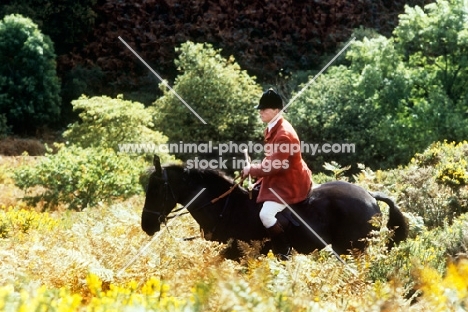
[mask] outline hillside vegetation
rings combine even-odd
[[[162,94],[154,87],[160,82],[143,67],[118,39],[119,35],[127,42],[163,77],[171,82],[177,77],[177,66],[173,63],[177,56],[176,48],[188,41],[213,44],[216,49],[222,49],[225,59],[232,54],[250,75],[259,77],[261,84],[282,84],[283,76],[298,71],[318,69],[327,62],[340,44],[348,39],[354,29],[361,27],[376,29],[380,34],[389,35],[397,23],[398,15],[403,12],[405,4],[423,6],[433,1],[425,0],[387,1],[356,1],[328,0],[303,2],[286,0],[268,1],[222,1],[200,0],[181,1],[169,0],[124,1],[116,0],[54,0],[45,2],[41,0],[5,0],[0,7],[0,20],[10,14],[20,14],[31,19],[43,33],[53,41],[57,59],[57,73],[61,80],[62,119],[56,127],[62,127],[73,120],[75,116],[71,111],[70,103],[83,94],[88,96],[105,95],[113,97],[123,93],[128,99],[136,100],[148,105]]]
[[[463,0],[437,1],[424,7],[407,6],[399,17],[391,15],[404,3],[395,1],[390,5],[380,1],[316,1],[312,4],[293,1],[262,2],[192,1],[188,8],[175,1],[146,1],[141,3],[94,0],[38,6],[39,0],[9,1],[0,12],[25,14],[6,15],[0,23],[0,50],[11,48],[2,39],[8,39],[24,48],[16,62],[0,63],[0,136],[14,134],[18,120],[28,121],[28,135],[35,135],[57,125],[57,134],[47,138],[47,144],[10,137],[2,140],[1,151],[6,155],[29,151],[21,156],[0,156],[0,311],[453,311],[464,311],[468,306],[468,94],[468,11]],[[240,142],[260,140],[262,130],[255,107],[263,89],[275,85],[286,99],[300,94],[285,116],[293,123],[301,139],[308,143],[354,143],[355,153],[311,154],[303,155],[312,170],[315,183],[344,179],[373,191],[381,191],[393,197],[409,222],[410,237],[389,251],[386,247],[393,234],[381,225],[386,223],[386,206],[382,205],[383,215],[372,220],[378,229],[368,237],[368,248],[362,253],[354,251],[338,260],[327,247],[306,255],[294,253],[290,261],[280,261],[271,254],[260,254],[262,242],[245,242],[238,244],[243,256],[237,262],[221,257],[227,245],[204,240],[194,219],[187,214],[171,219],[151,238],[139,226],[154,149],[175,142]],[[152,64],[171,72],[173,88],[207,121],[204,125],[162,82],[155,92],[157,82],[115,38],[122,35]],[[342,43],[356,37],[347,51],[311,85],[300,91],[317,71],[307,53],[327,59]],[[220,155],[177,153],[157,151],[163,163],[180,163],[194,156],[212,158]],[[51,88],[35,94],[37,74],[41,72]],[[290,63],[292,70],[277,68],[287,63],[278,52],[289,54],[305,67]],[[57,44],[59,75],[54,70],[54,50],[49,37]],[[317,53],[317,45],[329,40],[333,48]],[[47,49],[45,64],[34,62],[42,49]],[[13,65],[29,72],[15,80]],[[58,119],[57,97],[71,105],[60,107],[62,121]],[[61,27],[74,29],[67,38],[61,36]],[[65,12],[70,16],[63,25],[56,16]],[[14,101],[21,93],[38,97]],[[332,26],[342,22],[347,26],[337,32]],[[270,37],[278,36],[282,44],[272,45]],[[38,127],[34,120],[50,113]],[[57,86],[58,76],[63,77],[61,92]],[[369,22],[374,29],[356,27]],[[268,71],[263,78],[251,74]],[[224,157],[244,157],[239,152]],[[389,19],[373,19],[380,14]],[[237,173],[230,167],[227,174]]]
[[[290,261],[283,262],[270,255],[260,255],[258,247],[261,242],[240,246],[244,256],[239,262],[223,259],[220,255],[225,245],[201,239],[196,222],[188,215],[173,219],[151,239],[140,229],[140,218],[143,201],[141,192],[126,200],[103,201],[89,206],[80,212],[72,211],[65,200],[52,210],[42,212],[20,200],[11,201],[11,196],[21,197],[21,191],[14,186],[13,173],[24,166],[35,167],[47,159],[2,158],[2,210],[0,214],[0,259],[2,266],[0,273],[0,305],[4,311],[31,310],[63,311],[118,310],[191,311],[245,310],[254,311],[276,310],[287,311],[341,311],[390,309],[394,311],[449,310],[463,309],[467,305],[468,257],[468,205],[468,167],[457,160],[468,156],[468,142],[457,145],[445,143],[435,145],[415,158],[409,165],[395,170],[374,172],[365,167],[355,179],[357,183],[371,190],[382,190],[394,196],[410,221],[411,237],[390,252],[384,247],[390,233],[384,228],[374,233],[365,253],[342,257],[346,265],[338,261],[326,249],[307,255],[294,254]],[[428,204],[430,197],[435,206]]]

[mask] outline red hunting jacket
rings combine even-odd
[[[291,124],[281,116],[275,126],[268,132],[268,127],[265,131],[265,143],[264,150],[266,156],[260,164],[253,163],[250,170],[251,175],[257,177],[262,177],[262,181],[257,202],[271,201],[283,203],[270,189],[271,188],[288,204],[293,204],[304,200],[307,196],[312,186],[311,172],[302,158],[300,151],[300,142],[297,134]]]

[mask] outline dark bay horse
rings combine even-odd
[[[213,203],[211,201],[224,193],[234,184],[233,180],[214,170],[187,169],[179,165],[172,165],[162,168],[156,155],[154,162],[155,170],[150,174],[141,221],[142,229],[151,236],[160,229],[161,224],[178,203],[185,206],[190,203],[187,209],[200,226],[207,239],[225,243],[232,239],[248,242],[255,240],[263,240],[268,237],[259,217],[260,205],[255,202],[255,198],[250,199],[247,190],[238,186],[227,196]],[[364,250],[365,244],[362,239],[366,237],[373,228],[370,221],[373,216],[380,214],[380,209],[376,200],[384,201],[389,207],[388,228],[394,230],[393,242],[389,245],[406,239],[408,229],[404,216],[391,199],[382,193],[371,193],[356,185],[340,181],[335,181],[323,184],[313,189],[310,197],[300,204],[290,206],[313,230],[339,254],[347,253],[352,249]],[[294,216],[282,217],[278,215],[278,219],[282,222],[292,246],[298,253],[308,253],[326,246]],[[232,254],[226,257],[236,257]],[[282,213],[289,210],[287,207]]]

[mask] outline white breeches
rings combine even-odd
[[[265,201],[263,204],[262,208],[259,215],[262,222],[265,228],[269,228],[273,226],[276,222],[277,220],[275,216],[278,212],[280,212],[286,208],[286,205],[279,203],[271,201]]]

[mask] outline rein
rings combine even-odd
[[[205,207],[210,204],[213,204],[229,195],[233,192],[235,188],[242,184],[246,177],[242,178],[241,179],[241,180],[233,185],[225,192],[219,196],[211,200],[206,204],[200,207],[200,209]],[[171,216],[167,216],[164,218],[168,220],[189,213],[188,210],[187,212],[177,214],[177,215]],[[171,213],[175,213],[184,209],[185,209],[185,206],[179,208],[172,211],[171,212]],[[234,181],[240,177],[239,175],[238,177],[234,179]],[[157,212],[152,212],[155,213]]]
[[[247,177],[242,177],[240,181],[236,183],[232,186],[224,193],[222,194],[218,197],[211,200],[210,202],[213,204],[218,201],[218,200],[223,198],[232,193],[233,190],[239,185],[241,185],[246,178]],[[234,181],[239,177],[241,176],[238,176]]]

